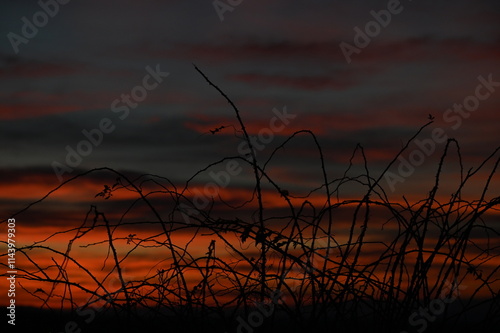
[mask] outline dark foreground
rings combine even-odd
[[[129,316],[111,309],[107,311],[88,309],[75,312],[29,308],[17,308],[15,326],[9,325],[4,314],[2,332],[22,332],[71,333],[94,332],[118,333],[127,332],[179,332],[186,333],[195,332],[242,333],[265,332],[281,333],[312,332],[390,332],[404,333],[417,332],[421,333],[444,332],[464,333],[477,332],[497,332],[500,325],[500,317],[491,314],[491,303],[486,307],[479,302],[476,306],[464,313],[457,308],[451,308],[439,315],[434,315],[422,307],[420,315],[417,309],[404,318],[385,320],[379,316],[368,313],[373,304],[367,304],[365,309],[357,309],[358,317],[341,318],[333,311],[310,321],[305,313],[311,309],[305,308],[301,312],[289,313],[264,307],[260,309],[249,309],[247,314],[218,313],[172,314],[144,311],[134,311],[134,315]]]

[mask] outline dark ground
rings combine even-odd
[[[481,333],[499,332],[500,318],[485,320],[486,310],[480,307],[459,316],[443,324],[442,316],[438,316],[433,322],[427,320],[427,327],[420,325],[411,326],[408,321],[408,317],[402,319],[398,322],[382,322],[380,316],[366,316],[355,319],[344,319],[333,322],[334,314],[330,314],[322,320],[307,321],[301,324],[283,312],[277,312],[271,315],[260,324],[258,322],[261,315],[244,315],[223,319],[219,316],[205,316],[203,320],[200,315],[182,317],[177,315],[152,316],[146,312],[129,318],[125,316],[110,312],[106,313],[87,309],[87,312],[76,313],[42,310],[34,308],[18,307],[16,311],[16,326],[6,324],[8,318],[3,314],[2,327],[8,327],[4,332],[77,333],[89,332],[101,333],[146,332],[150,333],[161,332],[234,333],[271,332],[275,333],[316,332],[390,332],[400,333],[425,332]],[[255,323],[254,327],[248,324]]]

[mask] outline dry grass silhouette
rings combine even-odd
[[[133,179],[118,171],[108,168],[94,169],[71,178],[16,215],[28,210],[71,182],[77,182],[94,173],[106,173],[111,181],[97,195],[106,203],[112,202],[119,192],[135,195],[119,220],[109,220],[106,213],[97,206],[90,207],[82,224],[56,233],[67,236],[66,252],[50,247],[50,239],[34,241],[32,245],[18,248],[18,259],[28,263],[19,269],[18,281],[39,282],[39,289],[23,288],[42,304],[41,308],[56,313],[68,308],[78,312],[60,318],[75,320],[83,331],[147,331],[167,330],[237,332],[238,316],[246,320],[258,303],[269,302],[269,294],[279,289],[283,296],[271,315],[254,331],[325,331],[354,332],[364,330],[386,332],[413,331],[407,320],[419,307],[427,307],[446,292],[450,297],[455,290],[446,289],[450,283],[469,288],[434,321],[429,323],[427,331],[468,330],[468,316],[479,308],[481,317],[472,326],[485,332],[498,327],[500,315],[499,266],[489,264],[498,262],[498,226],[490,225],[482,220],[486,215],[495,213],[497,217],[500,198],[490,194],[500,158],[498,148],[475,169],[463,172],[459,185],[446,203],[438,200],[442,170],[448,154],[454,149],[460,157],[459,143],[452,139],[448,140],[436,171],[434,184],[425,199],[411,203],[391,202],[381,183],[384,175],[396,161],[397,155],[377,178],[370,174],[362,145],[357,146],[345,174],[339,179],[328,179],[322,147],[312,131],[305,130],[294,133],[274,149],[266,161],[259,160],[255,155],[228,157],[200,169],[182,188],[165,177],[147,174]],[[189,193],[190,185],[199,175],[233,158],[252,171],[255,185],[251,198],[237,205],[215,198],[208,208],[198,209]],[[296,198],[269,176],[268,167],[280,150],[297,140],[312,140],[316,148],[318,169],[323,179],[316,189],[303,198]],[[150,249],[164,253],[143,279],[129,280],[126,276],[128,259],[138,255],[146,255]],[[76,252],[105,244],[108,252],[95,259],[108,271],[104,276],[94,268],[85,267],[77,258]],[[271,217],[264,198],[265,191],[275,191],[287,206]],[[246,141],[252,147],[244,122],[232,101],[200,71],[205,78],[231,105]],[[475,200],[466,200],[462,194],[470,182],[481,182],[483,190]],[[359,199],[340,200],[340,190],[350,186],[362,190]],[[354,157],[363,158],[365,173],[355,176],[350,175]],[[148,208],[148,218],[127,218],[138,204]],[[382,218],[391,240],[378,240],[371,231],[380,231]],[[52,259],[52,265],[42,265],[32,258],[35,252]],[[107,235],[99,244],[81,242],[92,234]],[[148,227],[160,229],[158,233],[143,238],[138,230]],[[203,237],[212,239],[206,250],[200,251],[197,241]],[[64,322],[59,319],[50,326],[53,331],[64,331]],[[234,209],[234,218],[220,215],[221,207]],[[347,213],[351,224],[347,230],[338,230]],[[88,296],[84,305],[74,297],[79,290]],[[398,155],[403,153],[412,141],[431,121],[422,127],[408,142]],[[188,241],[181,244],[175,240],[178,235],[190,235]],[[74,279],[74,266],[87,277]],[[159,197],[168,199],[163,207],[156,205]],[[95,315],[77,316],[96,307]],[[239,211],[253,210],[253,216],[242,216]],[[489,173],[486,179],[477,177],[480,171]],[[111,278],[118,282],[110,286]],[[189,214],[189,222],[182,217]]]

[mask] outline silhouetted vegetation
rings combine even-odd
[[[72,322],[83,331],[132,332],[198,331],[203,332],[248,332],[242,325],[258,307],[265,307],[264,322],[251,327],[252,331],[293,332],[385,332],[416,331],[425,324],[411,326],[409,320],[415,312],[435,305],[433,299],[452,299],[433,320],[427,320],[426,331],[487,332],[498,328],[500,315],[499,246],[498,209],[500,198],[491,193],[499,184],[493,184],[500,158],[499,147],[475,169],[464,171],[453,193],[440,193],[442,170],[451,151],[455,151],[461,164],[459,143],[452,139],[448,140],[436,170],[434,184],[424,198],[415,202],[391,201],[382,184],[384,175],[396,161],[397,155],[379,176],[371,174],[362,145],[358,145],[343,176],[337,179],[329,179],[321,144],[312,131],[302,129],[274,146],[267,159],[259,160],[256,155],[230,156],[204,167],[182,186],[171,181],[166,177],[147,174],[132,178],[121,172],[108,168],[94,169],[67,180],[41,200],[15,215],[25,212],[71,182],[77,182],[94,173],[106,173],[110,180],[97,195],[106,206],[121,193],[134,193],[120,219],[109,219],[107,211],[99,206],[90,207],[80,227],[70,226],[47,239],[34,240],[32,245],[18,248],[19,283],[36,281],[41,289],[24,288],[40,306],[39,310],[19,324],[63,333],[67,322]],[[277,154],[296,140],[312,140],[316,149],[318,172],[322,179],[317,188],[301,198],[269,176],[268,168]],[[219,196],[213,198],[207,207],[199,208],[193,201],[191,189],[199,177],[231,160],[236,160],[253,175],[254,185],[252,196],[240,202]],[[138,273],[131,271],[130,261],[160,253],[155,266],[138,279]],[[91,268],[84,266],[75,253],[105,245],[107,249]],[[252,147],[244,122],[236,106],[217,86],[213,85],[233,108],[244,140]],[[462,194],[470,183],[481,184],[482,191],[473,201]],[[267,209],[265,196],[274,192],[286,208]],[[67,237],[67,248],[63,252],[51,246],[51,238],[62,235]],[[360,196],[356,199],[343,199],[341,190],[349,187],[358,189]],[[43,253],[53,264],[39,264],[33,257],[33,253]],[[351,175],[355,159],[361,159],[364,173]],[[211,240],[205,250],[200,251],[200,239]],[[86,302],[74,298],[78,291],[87,294]],[[93,235],[101,241],[94,243],[86,241]],[[406,151],[414,136],[398,155]],[[179,235],[188,235],[181,244]],[[136,210],[145,213],[139,218]],[[432,120],[417,132],[430,125]]]

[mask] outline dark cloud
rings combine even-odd
[[[352,84],[341,78],[326,76],[301,76],[271,75],[251,73],[241,74],[231,75],[227,78],[231,80],[242,82],[266,88],[271,86],[275,87],[280,86],[288,88],[303,90],[322,90],[326,89],[339,90],[343,90],[352,85]]]
[[[241,138],[236,138],[232,127],[214,135],[209,130],[225,125],[239,127],[232,109],[223,97],[194,70],[192,63],[197,64],[237,105],[250,133],[255,136],[269,122],[273,108],[285,106],[298,117],[265,148],[270,150],[296,131],[309,128],[319,136],[334,170],[340,169],[358,142],[364,146],[369,157],[381,164],[425,122],[429,113],[436,117],[436,125],[450,130],[441,118],[445,110],[474,92],[477,76],[492,73],[496,79],[500,51],[498,26],[493,18],[499,6],[491,1],[472,2],[463,0],[454,7],[431,1],[407,4],[402,12],[347,64],[339,45],[342,41],[353,43],[355,26],[363,27],[372,17],[369,10],[381,10],[388,2],[380,1],[353,5],[343,2],[316,2],[304,5],[285,2],[249,3],[236,7],[222,23],[210,2],[195,5],[176,2],[109,2],[104,6],[95,1],[62,5],[59,14],[15,55],[7,39],[0,45],[0,137],[3,168],[28,167],[51,169],[52,161],[64,162],[67,146],[75,147],[84,137],[81,131],[95,129],[104,116],[112,120],[117,130],[103,136],[103,141],[76,169],[81,170],[105,166],[162,174],[168,173],[179,182],[209,163],[236,154]],[[499,102],[496,93],[457,130],[447,133],[461,140],[469,156],[482,155],[499,140],[495,127]],[[122,121],[110,108],[113,101],[142,83],[146,67],[158,65],[172,74]],[[317,157],[310,139],[301,137],[293,143],[290,155],[280,155],[277,166],[291,164],[309,171],[308,159]],[[38,10],[37,4],[17,3],[2,7],[5,18],[1,24],[5,31],[20,32],[22,18]]]

